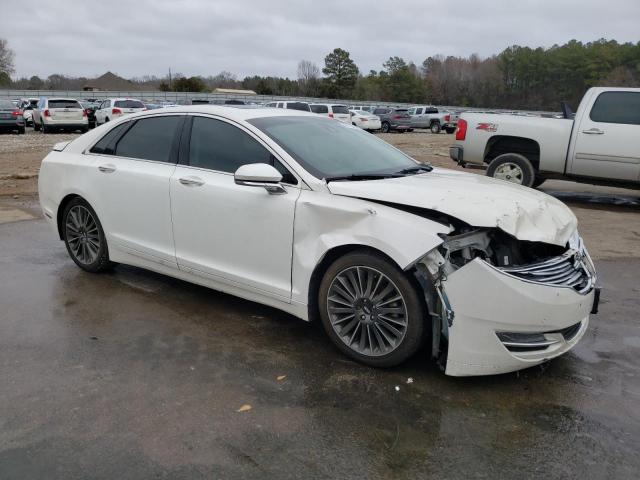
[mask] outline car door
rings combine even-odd
[[[609,91],[598,94],[589,112],[584,112],[575,128],[575,144],[568,173],[577,175],[633,181],[640,180],[640,92],[626,91]]]
[[[424,128],[424,122],[425,124],[424,115],[424,108],[422,107],[416,107],[414,113],[412,114],[411,123],[413,128]]]
[[[172,232],[169,187],[170,179],[176,167],[180,132],[185,115],[157,115],[121,123],[112,129],[90,149],[93,162],[90,170],[93,202],[104,229],[110,247],[145,260],[177,268]]]
[[[171,180],[171,208],[177,261],[180,269],[227,285],[289,301],[291,294],[291,273],[293,228],[295,205],[300,192],[298,181],[261,141],[240,126],[221,119],[196,115],[192,117],[187,139],[182,138],[181,159]],[[241,165],[249,163],[272,163],[284,176],[286,194],[272,195],[263,188],[237,185],[234,180],[234,173]]]

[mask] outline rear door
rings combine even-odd
[[[61,123],[78,124],[83,122],[84,110],[78,101],[74,100],[58,99],[52,99],[48,101],[48,109],[51,120],[57,123]]]
[[[109,244],[130,255],[164,265],[177,267],[175,257],[170,209],[169,183],[176,166],[180,132],[185,115],[175,114],[149,117],[122,123],[111,130],[91,148],[90,153],[94,155],[91,169],[93,194],[99,201],[94,205],[103,225]]]
[[[572,174],[584,176],[636,181],[640,180],[640,91],[609,91],[598,94],[594,99],[590,110],[582,115],[576,128],[574,149],[568,170]]]

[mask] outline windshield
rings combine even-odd
[[[407,168],[417,167],[418,163],[384,141],[356,127],[322,117],[313,118],[303,117],[278,117],[254,118],[248,121],[274,140],[311,174],[318,178],[326,178],[353,175],[394,173]]]

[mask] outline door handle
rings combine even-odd
[[[198,177],[192,176],[188,176],[190,177],[184,177],[179,179],[179,181],[182,185],[189,186],[200,186],[204,185],[205,182]]]
[[[114,165],[110,164],[105,164],[107,165],[100,165],[98,168],[99,171],[103,173],[112,173],[116,171],[116,167]]]
[[[586,134],[597,135],[601,135],[605,133],[604,131],[596,128],[592,128],[588,130],[583,130],[582,133]]]

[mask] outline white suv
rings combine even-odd
[[[351,117],[348,106],[339,104],[311,104],[310,107],[312,112],[321,115],[327,116],[349,124],[351,123]]]
[[[140,100],[128,98],[110,98],[102,101],[95,113],[96,119],[96,125],[100,125],[126,114],[134,113],[146,110],[144,103]]]
[[[87,113],[78,100],[71,98],[52,98],[42,97],[38,102],[37,106],[32,113],[32,120],[35,131],[49,132],[55,129],[64,130],[81,130],[83,133],[88,131],[88,120]]]

